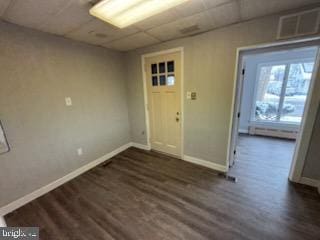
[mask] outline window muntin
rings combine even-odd
[[[175,63],[174,59],[169,61],[156,63],[151,64],[151,83],[153,87],[160,86],[174,86],[176,82],[175,69]]]

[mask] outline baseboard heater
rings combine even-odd
[[[258,135],[274,137],[290,139],[296,139],[297,137],[298,131],[292,130],[285,130],[268,127],[254,126],[250,126],[249,129],[249,134],[252,135]]]

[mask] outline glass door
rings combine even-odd
[[[273,64],[263,65],[258,68],[258,79],[256,88],[254,109],[253,110],[253,120],[263,122],[273,122],[293,124],[300,124],[304,110],[306,100],[311,80],[314,64],[313,60],[289,62],[283,64]]]

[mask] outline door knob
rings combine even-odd
[[[177,116],[176,118],[176,122],[179,122],[179,118]]]

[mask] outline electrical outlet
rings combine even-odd
[[[82,148],[78,148],[77,151],[77,153],[80,157],[83,153],[83,152]]]
[[[72,99],[70,97],[66,97],[65,100],[66,106],[72,106]]]

